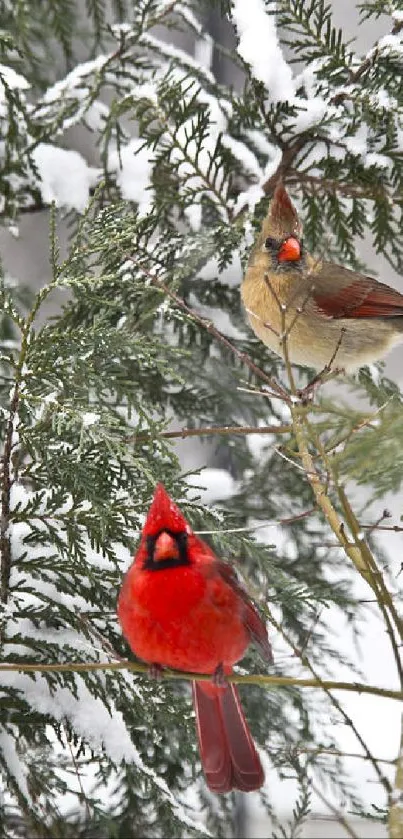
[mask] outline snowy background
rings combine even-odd
[[[99,163],[96,150],[89,143],[88,134],[74,127],[68,137],[71,151],[41,145],[35,153],[35,160],[42,177],[42,196],[45,203],[53,200],[81,211],[86,204],[90,188],[96,183]],[[295,88],[293,76],[280,50],[271,19],[264,15],[260,20],[261,6],[259,0],[237,0],[234,4],[236,23],[241,36],[239,50],[244,59],[253,64],[257,76],[271,88],[274,97],[293,99]],[[37,290],[50,278],[47,246],[49,221],[47,209],[22,216],[17,237],[14,231],[0,230],[0,246],[6,271]],[[400,712],[397,702],[352,694],[343,696],[344,706],[361,731],[373,754],[386,760],[395,759],[400,733]],[[375,617],[367,622],[360,647],[356,654],[368,681],[381,686],[393,686],[396,682],[394,665],[382,623]],[[138,148],[138,140],[134,138],[124,151],[121,160],[123,168],[118,177],[123,198],[140,200],[140,211],[146,212],[150,194],[145,192],[150,168],[146,150],[135,158],[132,153]],[[389,24],[381,19],[358,28],[356,11],[348,0],[333,0],[335,24],[344,28],[346,34],[357,38],[357,51],[365,52]],[[204,500],[209,503],[224,499],[234,491],[234,480],[227,469],[215,469],[212,462],[195,483],[206,486]],[[382,807],[383,794],[366,762],[352,757],[348,766],[364,798]],[[305,837],[334,837],[347,835],[325,810],[319,798],[314,796],[315,816],[305,828]],[[286,822],[296,790],[292,781],[280,781],[268,766],[266,779],[278,808]],[[268,836],[267,820],[257,795],[247,798],[247,830],[250,837]],[[179,443],[184,470],[205,465],[208,448],[192,439]],[[373,272],[403,292],[403,282],[368,247],[359,254]],[[329,631],[339,639],[340,649],[352,654],[350,631],[341,619],[329,612]],[[387,548],[397,573],[403,553],[403,535],[385,532],[381,543]],[[390,377],[403,382],[402,349],[396,349],[388,359],[386,372]],[[345,726],[338,725],[337,739],[341,750],[357,753],[356,740]],[[182,44],[208,67],[211,56],[208,39],[201,44]],[[387,506],[395,521],[399,521],[402,508],[402,496],[391,496],[382,500],[380,512]],[[301,129],[320,116],[321,100],[317,97],[301,116]],[[378,825],[362,824],[357,820],[355,828],[357,836],[380,837],[387,834]],[[255,172],[259,182],[264,182],[269,173],[257,169],[257,162],[252,156],[243,162]],[[228,29],[214,16],[211,22],[213,32],[228,41]],[[284,532],[267,525],[267,542],[272,543],[285,538]],[[43,317],[56,311],[62,300],[60,293],[49,300]],[[231,278],[232,285],[241,281],[240,264],[234,263]],[[257,186],[244,198],[251,204],[260,197],[261,192]],[[67,224],[59,229],[62,249],[67,246],[68,235]],[[225,112],[216,112],[217,132],[225,125]],[[199,208],[195,207],[191,211],[194,228],[198,225]],[[222,63],[222,81],[228,81],[229,66]],[[118,154],[110,158],[111,170],[119,168]],[[90,712],[97,716],[104,737],[104,724],[97,708]],[[334,736],[335,723],[329,718],[329,735]],[[259,447],[262,441],[258,438],[251,438],[251,446]],[[62,715],[66,712],[62,695],[58,698]],[[336,676],[343,678],[349,675],[342,667]],[[256,43],[256,21],[262,39]],[[364,500],[361,489],[356,498],[362,504]],[[59,95],[56,84],[49,97]],[[343,802],[335,800],[335,805],[343,811]],[[82,65],[80,71],[84,76],[89,67]],[[17,680],[28,680],[27,676],[15,675]],[[113,729],[112,740],[120,734]],[[390,767],[385,766],[385,773],[390,774]],[[273,60],[266,61],[267,51]],[[364,585],[361,596],[366,597]],[[357,143],[366,139],[357,137]],[[82,728],[86,732],[86,719]],[[178,159],[178,166],[185,164]]]

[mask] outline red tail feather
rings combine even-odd
[[[193,696],[201,760],[208,786],[214,793],[226,793],[235,788],[247,792],[259,789],[264,782],[264,772],[244,714],[236,687],[232,683],[223,689],[217,688],[215,694],[210,691],[212,686],[208,685],[208,692],[199,682],[193,682]]]

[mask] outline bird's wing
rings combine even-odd
[[[214,571],[219,574],[224,581],[232,588],[243,602],[245,607],[245,614],[244,623],[250,634],[252,640],[257,646],[262,657],[270,663],[273,663],[273,657],[271,645],[268,638],[266,626],[257,609],[251,600],[247,592],[241,584],[234,570],[230,564],[224,561],[216,559],[214,563]]]
[[[324,262],[318,272],[314,274],[313,279],[314,288],[312,295],[315,307],[321,314],[333,319],[346,318],[361,318],[394,317],[403,315],[403,295],[396,290],[370,277],[364,276],[357,277],[356,273],[340,266]]]

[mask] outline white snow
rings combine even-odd
[[[27,784],[28,778],[28,768],[26,764],[21,758],[16,749],[17,737],[17,730],[16,728],[14,738],[3,725],[0,732],[0,751],[8,769],[13,776],[22,794],[27,800],[31,800]],[[16,727],[9,725],[8,727],[11,731]]]
[[[225,132],[227,127],[228,121],[232,114],[232,104],[223,98],[217,98],[208,93],[204,89],[200,89],[198,92],[197,98],[200,103],[208,105],[209,118],[212,125],[211,132],[212,130],[215,140],[219,134]]]
[[[214,504],[215,501],[222,501],[231,497],[236,492],[236,482],[228,471],[224,469],[214,468],[204,468],[200,475],[189,475],[186,480],[189,486],[197,488],[194,493],[189,494],[189,499],[201,497],[201,502],[207,505]]]
[[[10,510],[15,510],[16,507],[19,506],[24,509],[32,499],[32,494],[21,484],[15,481],[12,484],[10,492]]]
[[[89,166],[81,154],[75,151],[63,149],[47,143],[40,143],[34,150],[32,155],[40,176],[40,189],[43,202],[48,205],[54,201],[57,206],[76,210],[81,213],[85,210],[88,201],[90,189],[98,176],[98,171]]]
[[[277,146],[267,138],[263,131],[255,129],[250,129],[246,131],[246,135],[259,152],[264,155],[270,160],[274,159],[277,155],[279,150]]]
[[[85,124],[92,132],[100,132],[104,130],[108,116],[110,112],[108,107],[103,102],[96,100],[85,110]]]
[[[82,417],[82,425],[85,427],[89,427],[99,422],[100,418],[100,415],[96,413],[92,412],[85,412]]]
[[[171,60],[176,64],[181,65],[195,71],[206,79],[211,84],[215,84],[215,79],[211,71],[204,66],[201,62],[193,58],[183,50],[171,44],[166,43],[147,32],[142,34],[141,43],[156,51],[160,57],[162,55]]]
[[[265,460],[271,456],[271,451],[267,449],[273,442],[274,436],[269,433],[261,434],[257,433],[255,434],[247,435],[246,440],[249,450],[253,457],[261,464],[263,459]],[[269,415],[266,421],[262,419],[258,421],[258,426],[273,426],[274,429],[279,424],[275,417]]]
[[[376,363],[372,363],[366,366],[369,372],[372,382],[378,387],[380,383],[381,377],[381,369]],[[370,424],[374,425],[376,422],[375,420]]]
[[[150,185],[153,170],[152,153],[145,147],[142,140],[134,138],[125,146],[121,146],[120,150],[114,149],[109,156],[109,167],[111,171],[117,173],[116,181],[123,198],[138,203],[138,211],[140,215],[145,215],[150,211],[153,201],[153,191]]]
[[[47,89],[42,99],[43,104],[55,103],[67,98],[71,98],[72,93],[76,97],[80,98],[80,88],[82,96],[87,93],[85,78],[102,70],[106,62],[110,59],[110,55],[101,55],[93,59],[79,64],[71,70],[66,77],[58,81],[53,85]]]
[[[385,110],[392,110],[397,111],[400,107],[399,103],[395,97],[391,96],[391,94],[383,88],[378,89],[380,90],[373,91],[370,93],[369,98],[371,106]]]
[[[287,101],[295,96],[295,86],[291,69],[285,60],[278,39],[274,14],[268,14],[263,0],[232,0],[232,18],[239,36],[238,52],[245,62],[250,65],[253,76],[264,84],[272,102]],[[275,5],[272,3],[272,10],[275,11]]]
[[[262,169],[254,153],[242,142],[234,138],[227,134],[223,134],[221,140],[222,144],[230,150],[236,159],[241,162],[245,172],[248,172],[260,179],[262,176]]]
[[[189,296],[189,302],[193,309],[200,315],[213,323],[223,334],[232,339],[241,340],[245,339],[246,331],[241,331],[232,323],[229,315],[226,311],[200,303],[195,294],[191,293]]]
[[[374,166],[386,169],[391,166],[391,162],[390,158],[383,154],[378,152],[369,150],[370,140],[369,130],[367,125],[363,123],[359,127],[355,135],[345,138],[344,142],[347,149],[350,153],[360,158],[363,165],[367,167]]]
[[[378,42],[377,46],[379,50],[387,54],[391,52],[401,54],[403,51],[403,47],[402,38],[401,34],[394,35],[390,34],[382,37]]]
[[[7,87],[10,89],[26,90],[30,88],[30,85],[26,79],[21,74],[17,73],[14,69],[3,64],[0,64],[0,81],[3,87]],[[1,101],[4,97],[4,92],[2,92],[0,96]]]
[[[345,143],[347,149],[351,154],[359,156],[364,156],[367,152],[367,147],[368,129],[366,124],[362,123],[359,127],[355,135],[346,138]]]
[[[197,40],[195,46],[195,60],[205,68],[210,71],[212,66],[214,42],[211,36],[206,32],[203,37]]]
[[[328,106],[324,98],[320,96],[316,96],[308,99],[297,99],[296,102],[298,105],[298,112],[293,121],[293,129],[295,133],[300,133],[307,130],[313,126],[321,122],[327,112]]]
[[[392,167],[392,162],[390,158],[385,155],[375,152],[368,152],[365,156],[364,160],[364,164],[369,167],[370,166],[376,166],[377,168],[381,168],[386,169]]]
[[[208,103],[211,119],[209,133],[204,138],[203,144],[200,148],[197,141],[189,138],[194,134],[194,123],[196,118],[191,118],[185,121],[177,130],[175,136],[176,143],[171,151],[171,161],[176,162],[178,175],[181,183],[180,189],[184,189],[188,195],[190,190],[194,191],[194,200],[192,204],[188,203],[184,211],[191,227],[196,231],[200,230],[202,218],[201,202],[204,195],[208,194],[209,198],[216,203],[217,209],[224,220],[228,221],[227,209],[217,195],[223,184],[223,172],[215,172],[214,190],[210,187],[211,179],[209,172],[211,165],[211,160],[215,157],[217,141],[220,133],[226,124],[226,118],[217,101],[212,104],[212,97],[204,93],[198,95],[199,101]],[[172,144],[172,137],[168,141]]]
[[[255,130],[250,130],[248,135],[252,143],[260,153],[265,154],[268,158],[265,165],[256,170],[255,174],[258,179],[258,183],[253,184],[243,191],[239,193],[233,204],[233,209],[236,216],[246,205],[251,213],[253,213],[256,205],[265,195],[264,186],[269,179],[277,170],[282,158],[282,152],[280,148],[267,141],[263,133]],[[248,161],[245,155],[244,160],[245,169],[251,168],[252,162],[252,158]]]
[[[225,284],[231,287],[239,285],[243,274],[242,266],[239,254],[238,252],[234,252],[230,263],[221,271],[216,257],[212,257],[200,270],[198,274],[199,278],[208,281],[219,277],[220,283]]]
[[[158,776],[155,771],[145,764],[131,739],[120,711],[110,701],[110,713],[101,699],[92,695],[81,678],[76,675],[75,683],[76,695],[68,688],[58,686],[50,688],[45,678],[37,676],[33,679],[23,673],[11,673],[7,674],[9,684],[13,689],[21,692],[29,703],[31,707],[41,713],[63,722],[67,717],[76,733],[89,743],[90,747],[98,751],[104,748],[112,761],[119,765],[123,760],[137,765],[141,771],[148,775],[169,803],[179,819],[193,829],[206,833],[206,829],[200,822],[192,820],[180,803],[176,800],[165,781]],[[18,766],[19,775],[21,779],[21,771]]]

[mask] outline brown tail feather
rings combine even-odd
[[[200,683],[193,682],[193,696],[201,760],[207,783],[212,792],[225,793],[235,788],[245,791],[259,790],[264,781],[264,772],[243,712],[238,692],[235,685],[230,684],[215,695],[207,694]]]

